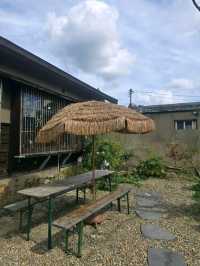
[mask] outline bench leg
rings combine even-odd
[[[120,202],[121,198],[119,198],[117,199],[118,211],[121,212],[121,200]]]
[[[69,247],[69,230],[66,230],[65,233],[65,250],[67,254]]]
[[[31,240],[30,239],[31,224],[32,222],[32,215],[33,207],[31,205],[31,199],[29,196],[28,201],[28,212],[27,227],[27,241]]]
[[[84,201],[86,201],[86,188],[83,189],[84,197]]]
[[[52,224],[53,214],[54,202],[54,198],[50,197],[49,196],[48,203],[48,248],[49,250],[52,249]]]
[[[126,194],[127,202],[127,213],[130,214],[130,210],[129,197],[129,193]]]
[[[77,225],[78,227],[78,249],[77,256],[80,257],[81,257],[82,253],[83,236],[83,224],[84,226],[83,222],[81,222]]]
[[[76,201],[78,204],[79,198],[79,189],[77,187],[76,192]]]
[[[111,176],[108,176],[109,190],[111,193],[112,191],[112,185],[111,180]]]
[[[19,231],[22,231],[23,221],[23,211],[24,210],[20,209],[19,216]]]

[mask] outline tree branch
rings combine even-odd
[[[192,0],[192,1],[194,5],[198,10],[199,11],[200,11],[200,7],[196,2],[196,0]]]

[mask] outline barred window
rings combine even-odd
[[[61,137],[53,143],[49,144],[37,144],[35,140],[38,132],[40,128],[44,126],[49,119],[60,109],[70,103],[66,100],[58,97],[38,90],[30,87],[21,89],[21,102],[20,125],[20,155],[42,154],[49,153],[66,152],[71,151],[75,151],[80,150],[81,145],[81,141],[80,137],[72,135],[66,134]]]
[[[190,120],[175,120],[175,121],[174,125],[176,130],[185,130],[189,129],[196,130],[197,128],[197,121],[196,119],[192,119]]]

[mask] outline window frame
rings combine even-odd
[[[176,131],[183,130],[197,130],[198,128],[197,119],[178,119],[180,120],[176,119],[178,120],[174,120],[174,127]],[[191,127],[192,128],[187,128],[186,125],[187,122],[192,122]],[[181,122],[183,123],[183,128],[178,128],[178,123]]]

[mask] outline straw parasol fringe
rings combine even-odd
[[[100,134],[105,134],[113,131],[125,133],[132,133],[139,134],[147,133],[154,130],[155,126],[153,120],[150,119],[139,113],[134,110],[118,105],[109,103],[94,101],[90,101],[88,102],[84,102],[73,104],[67,106],[61,110],[49,120],[45,126],[39,131],[37,138],[37,142],[42,143],[48,143],[56,140],[57,137],[65,133],[90,136]]]

